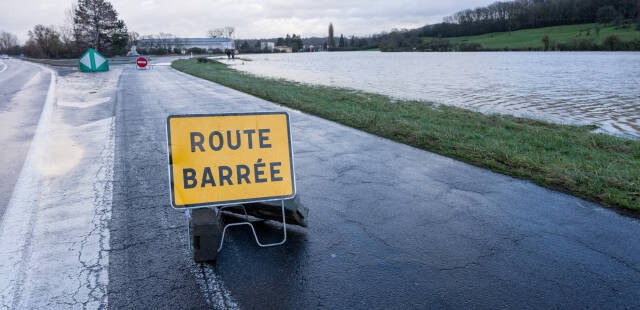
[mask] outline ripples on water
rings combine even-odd
[[[260,75],[282,78],[314,84],[344,87],[379,93],[402,99],[416,99],[468,108],[487,113],[495,112],[536,118],[560,123],[595,124],[603,131],[618,135],[640,138],[640,52],[507,52],[475,53],[391,53],[369,52],[335,52],[331,53],[314,53],[242,55],[254,61],[234,61],[234,68]]]

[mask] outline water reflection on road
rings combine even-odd
[[[417,99],[458,106],[489,113],[496,112],[538,118],[560,123],[597,124],[603,132],[640,138],[640,52],[507,52],[473,53],[391,53],[369,52],[336,52],[332,53],[314,53],[241,55],[253,61],[229,61],[237,69],[260,75],[283,78],[309,83],[346,87],[384,94],[403,99]]]

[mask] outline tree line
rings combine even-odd
[[[485,7],[463,10],[445,18],[442,23],[425,26],[417,30],[422,37],[451,37],[475,35],[493,32],[506,32],[524,29],[599,22],[604,23],[617,21],[622,22],[636,19],[640,19],[640,0],[518,0],[514,1],[499,1]]]
[[[24,45],[19,45],[16,35],[5,32],[0,32],[0,52],[16,55],[21,53],[31,57],[48,58],[72,58],[80,56],[89,48],[93,48],[106,56],[120,55],[126,53],[126,49],[130,42],[128,31],[124,21],[118,18],[118,14],[109,1],[101,0],[77,0],[79,1],[66,11],[66,19],[62,26],[45,25],[37,24],[28,33],[28,39]]]
[[[407,51],[411,50],[422,51],[473,51],[488,50],[478,43],[463,42],[455,45],[445,38],[452,37],[469,36],[495,32],[509,32],[518,30],[545,27],[589,23],[598,23],[593,30],[597,33],[602,24],[613,24],[621,28],[631,28],[634,22],[640,31],[640,0],[516,0],[514,1],[499,1],[485,7],[464,10],[444,18],[443,22],[414,29],[393,30],[389,33],[383,33],[377,38],[380,42],[379,48],[383,51]],[[569,42],[556,42],[549,38],[540,37],[540,46],[526,49],[553,50],[640,50],[640,39],[624,41],[614,35],[606,38],[604,44],[596,44],[593,39],[581,37]],[[424,37],[432,39],[425,41]]]

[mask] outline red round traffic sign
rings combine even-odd
[[[146,67],[148,62],[146,58],[142,57],[138,57],[136,62],[137,66],[142,68]]]

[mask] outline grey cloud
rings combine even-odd
[[[485,5],[494,1],[485,0],[437,1],[399,0],[384,1],[378,0],[334,0],[314,1],[292,0],[185,0],[181,1],[163,0],[112,0],[113,5],[127,24],[129,29],[144,34],[152,34],[162,32],[172,33],[179,36],[194,37],[204,36],[208,29],[229,25],[236,27],[239,38],[259,38],[283,36],[287,33],[296,33],[305,37],[314,36],[325,36],[329,21],[336,25],[336,33],[365,35],[377,33],[395,28],[411,28],[441,21],[442,17],[462,9]],[[3,18],[0,22],[0,30],[5,30],[15,33],[23,42],[26,38],[26,31],[38,23],[59,25],[63,22],[64,12],[75,0],[10,0],[8,4],[3,4]]]

